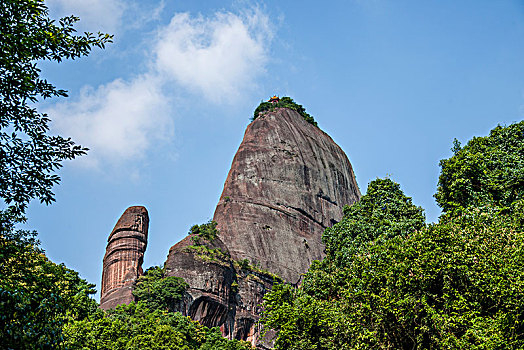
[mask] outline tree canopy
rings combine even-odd
[[[475,206],[493,205],[510,210],[513,204],[519,199],[524,199],[524,121],[506,127],[498,126],[491,131],[489,136],[483,137],[475,137],[463,147],[455,140],[453,150],[455,154],[451,158],[440,161],[441,172],[437,192],[435,196],[437,202],[445,212],[459,211],[464,208]]]
[[[62,341],[62,328],[66,323],[83,319],[96,310],[97,304],[90,296],[95,293],[94,286],[80,278],[77,272],[49,261],[38,247],[33,234],[18,231],[13,232],[9,240],[0,234],[0,337],[3,348],[12,349],[44,349],[59,348]]]
[[[235,340],[228,340],[222,336],[218,328],[208,328],[178,313],[164,310],[153,310],[146,307],[142,302],[121,305],[116,308],[105,313],[101,310],[89,318],[66,325],[64,332],[65,336],[64,347],[73,350],[95,349],[118,350],[136,350],[147,349],[170,350],[248,350],[253,348],[247,343]]]
[[[48,17],[48,9],[43,0],[5,0],[0,3],[0,231],[0,336],[2,347],[9,349],[43,349],[60,348],[63,339],[62,326],[68,322],[83,319],[96,308],[96,303],[89,296],[94,293],[93,285],[80,278],[77,273],[47,259],[35,240],[36,233],[17,230],[14,225],[25,220],[25,211],[29,202],[36,198],[47,204],[54,200],[52,186],[60,181],[55,172],[63,160],[75,158],[88,150],[77,145],[70,139],[50,134],[48,116],[38,111],[34,104],[45,98],[67,96],[66,91],[57,88],[42,77],[39,65],[44,60],[60,62],[64,59],[74,59],[89,54],[93,46],[103,48],[113,37],[103,33],[76,35],[74,25],[79,19],[73,16],[63,18],[56,22]]]
[[[210,220],[210,221],[204,224],[199,224],[201,225],[196,224],[191,227],[187,235],[193,235],[192,239],[195,244],[199,244],[201,240],[211,242],[215,240],[218,236],[219,232],[217,228],[218,223],[215,221]]]
[[[162,310],[175,311],[177,304],[181,301],[188,286],[186,282],[182,278],[165,275],[164,269],[159,266],[153,266],[145,271],[144,275],[139,277],[133,293],[137,301],[141,301],[147,307],[152,310]]]
[[[404,195],[398,184],[389,179],[376,179],[369,184],[365,195],[354,205],[345,207],[343,219],[332,227],[326,229],[322,237],[329,259],[335,260],[337,265],[343,266],[348,257],[356,253],[362,244],[376,239],[384,240],[400,235],[405,237],[410,233],[423,227],[425,223],[425,217],[423,213],[423,209],[412,204],[412,199]]]

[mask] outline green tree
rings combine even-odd
[[[483,137],[476,137],[471,140],[463,147],[455,140],[453,150],[455,154],[451,158],[440,161],[441,173],[439,179],[438,188],[435,197],[437,202],[446,213],[460,212],[464,208],[472,206],[477,207],[487,205],[493,205],[513,211],[512,204],[519,199],[524,199],[524,121],[506,127],[498,126],[491,131],[489,136]]]
[[[3,220],[23,220],[23,215],[30,200],[36,198],[45,203],[49,203],[54,200],[52,186],[60,181],[55,172],[60,166],[63,160],[72,159],[85,153],[87,149],[77,145],[69,138],[49,135],[49,118],[34,107],[34,103],[47,98],[58,96],[67,96],[66,91],[57,88],[42,77],[38,63],[45,60],[60,62],[64,59],[74,59],[89,54],[92,47],[102,47],[113,39],[109,34],[94,34],[75,35],[74,24],[78,21],[77,17],[71,16],[60,19],[57,23],[48,16],[48,9],[43,0],[5,0],[0,3],[0,98],[0,196],[6,205]]]
[[[212,242],[214,240],[218,237],[219,233],[218,229],[216,228],[218,224],[214,221],[208,221],[210,222],[200,225],[196,224],[191,227],[188,233],[189,235],[193,235],[192,239],[195,244],[199,244],[202,239],[208,242]]]
[[[62,18],[57,23],[48,17],[48,10],[43,0],[5,0],[0,2],[0,220],[0,337],[2,346],[11,349],[44,349],[59,348],[62,337],[62,326],[67,320],[82,319],[96,307],[89,295],[94,293],[93,286],[78,277],[77,273],[64,267],[50,262],[39,248],[35,233],[16,230],[14,225],[25,220],[25,213],[28,203],[35,198],[47,204],[54,200],[52,186],[60,181],[56,173],[63,160],[72,159],[85,153],[87,149],[78,146],[69,138],[49,135],[49,117],[35,109],[35,103],[53,97],[67,96],[66,91],[57,88],[42,77],[39,63],[46,60],[60,62],[64,59],[74,59],[88,54],[93,46],[103,48],[113,37],[103,33],[75,35],[74,25],[79,19],[73,16]]]
[[[322,262],[318,261],[314,262],[306,275],[302,288],[295,289],[290,286],[277,286],[263,298],[266,310],[263,319],[266,326],[280,331],[276,345],[282,349],[347,349],[348,326],[348,317],[341,308],[342,294],[346,289],[348,280],[352,280],[351,270],[354,266],[356,256],[367,256],[366,250],[370,242],[378,246],[395,237],[405,237],[424,226],[423,209],[412,204],[411,198],[405,196],[398,185],[389,179],[377,179],[369,184],[366,195],[362,196],[360,201],[344,209],[344,216],[341,221],[325,231],[323,235],[327,256]]]
[[[165,276],[164,269],[159,266],[155,266],[146,270],[143,276],[139,277],[133,293],[137,301],[143,302],[146,307],[152,310],[162,310],[175,311],[177,304],[181,301],[188,286],[186,282],[182,278],[170,276]]]
[[[33,234],[18,231],[13,233],[10,239],[0,236],[0,338],[3,349],[44,349],[59,348],[62,338],[62,328],[64,324],[72,320],[82,320],[97,308],[97,304],[90,296],[95,293],[94,286],[79,277],[77,272],[49,261],[38,247]]]
[[[524,232],[515,230],[513,223],[497,210],[479,210],[475,209],[456,217],[445,217],[437,224],[430,225],[405,237],[399,236],[383,241],[374,240],[361,245],[359,253],[349,257],[345,268],[321,265],[312,266],[302,288],[296,289],[289,286],[279,286],[265,297],[266,325],[281,330],[277,343],[277,349],[365,349],[373,348],[390,349],[518,349],[524,348],[524,328],[521,322],[524,316],[524,301],[521,296],[524,285]]]
[[[421,225],[420,209],[413,206],[394,185],[385,180],[373,182],[360,202],[345,210],[344,220],[323,234],[328,254],[323,261],[312,264],[301,287],[278,286],[265,296],[264,324],[280,331],[276,344],[277,349],[503,349],[520,349],[524,347],[524,302],[520,294],[524,287],[524,202],[520,177],[524,155],[522,151],[522,122],[505,128],[497,127],[486,138],[475,138],[462,148],[455,141],[455,156],[441,162],[442,172],[437,196],[446,211],[437,224]]]
[[[334,263],[343,268],[348,257],[356,253],[361,244],[377,239],[388,239],[399,235],[404,236],[421,228],[425,225],[425,217],[423,213],[423,209],[412,204],[412,199],[404,195],[398,184],[389,179],[377,179],[369,183],[366,194],[358,202],[351,206],[345,206],[343,219],[331,228],[326,229],[322,237],[323,242],[326,246],[330,263]]]

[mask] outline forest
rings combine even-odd
[[[313,263],[299,289],[287,284],[278,284],[265,296],[263,322],[266,327],[279,330],[275,349],[446,348],[522,348],[524,344],[522,324],[524,305],[521,295],[524,285],[524,121],[504,127],[499,125],[487,136],[474,138],[462,147],[455,141],[453,157],[440,161],[441,172],[435,197],[443,212],[437,223],[426,224],[423,209],[414,205],[397,184],[389,178],[373,180],[359,202],[345,207],[343,220],[325,231],[322,238],[326,246],[327,258]],[[51,262],[39,248],[33,233],[18,231],[4,219],[2,226],[0,275],[1,311],[0,336],[7,348],[20,349],[66,348],[75,349],[250,349],[246,342],[225,340],[218,329],[209,329],[170,309],[186,288],[184,281],[173,277],[163,278],[161,267],[150,268],[140,280],[134,293],[138,302],[107,312],[102,311],[91,297],[95,287],[79,277],[77,272]],[[217,234],[212,224],[191,227],[190,233],[200,232],[203,237]]]
[[[426,224],[423,209],[414,205],[395,182],[387,178],[372,181],[359,202],[344,209],[344,220],[325,231],[322,238],[326,245],[327,257],[311,266],[301,287],[296,289],[288,285],[277,285],[265,297],[264,325],[279,330],[276,349],[439,349],[443,348],[464,349],[522,348],[524,344],[522,321],[524,306],[521,296],[524,285],[524,197],[524,121],[506,127],[498,126],[485,137],[475,137],[463,147],[455,140],[453,157],[440,161],[441,170],[435,199],[443,211],[437,223]]]

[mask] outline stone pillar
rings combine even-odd
[[[146,208],[142,206],[134,206],[128,208],[120,218],[109,236],[103,263],[101,290],[100,308],[105,309],[111,309],[120,304],[128,304],[134,300],[132,293],[135,283],[138,277],[143,274],[142,267],[143,257],[147,244],[149,218]]]

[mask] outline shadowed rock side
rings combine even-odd
[[[214,220],[218,222],[221,238],[234,260],[247,259],[265,269],[277,274],[290,283],[299,283],[301,274],[307,270],[312,261],[323,258],[323,247],[321,236],[324,230],[342,218],[344,205],[354,203],[361,197],[350,162],[345,154],[326,133],[308,123],[296,111],[281,108],[259,117],[248,126],[225,183],[224,189],[214,215]]]
[[[271,345],[271,338],[266,341],[261,339],[260,333],[261,329],[257,323],[260,317],[260,306],[264,294],[271,289],[274,280],[272,276],[263,272],[254,271],[249,267],[242,267],[231,259],[227,248],[219,238],[215,239],[211,242],[207,241],[197,245],[191,240],[192,236],[188,236],[170,249],[165,265],[166,275],[183,278],[189,285],[186,295],[180,304],[177,310],[208,327],[219,327],[223,335],[231,339],[237,339],[249,341],[260,348]]]
[[[143,274],[142,267],[143,257],[147,244],[148,229],[149,219],[147,209],[141,206],[134,206],[127,209],[120,218],[114,228],[109,237],[105,255],[103,261],[103,265],[100,306],[103,309],[111,309],[121,304],[128,304],[134,300],[132,293],[137,277]]]
[[[167,276],[182,277],[189,286],[188,293],[179,311],[204,325],[209,327],[218,326],[227,328],[230,326],[224,324],[228,318],[230,299],[231,285],[235,279],[234,270],[227,253],[227,249],[219,239],[215,239],[212,244],[200,245],[196,246],[191,239],[192,236],[188,236],[170,249],[167,260],[164,265]]]

